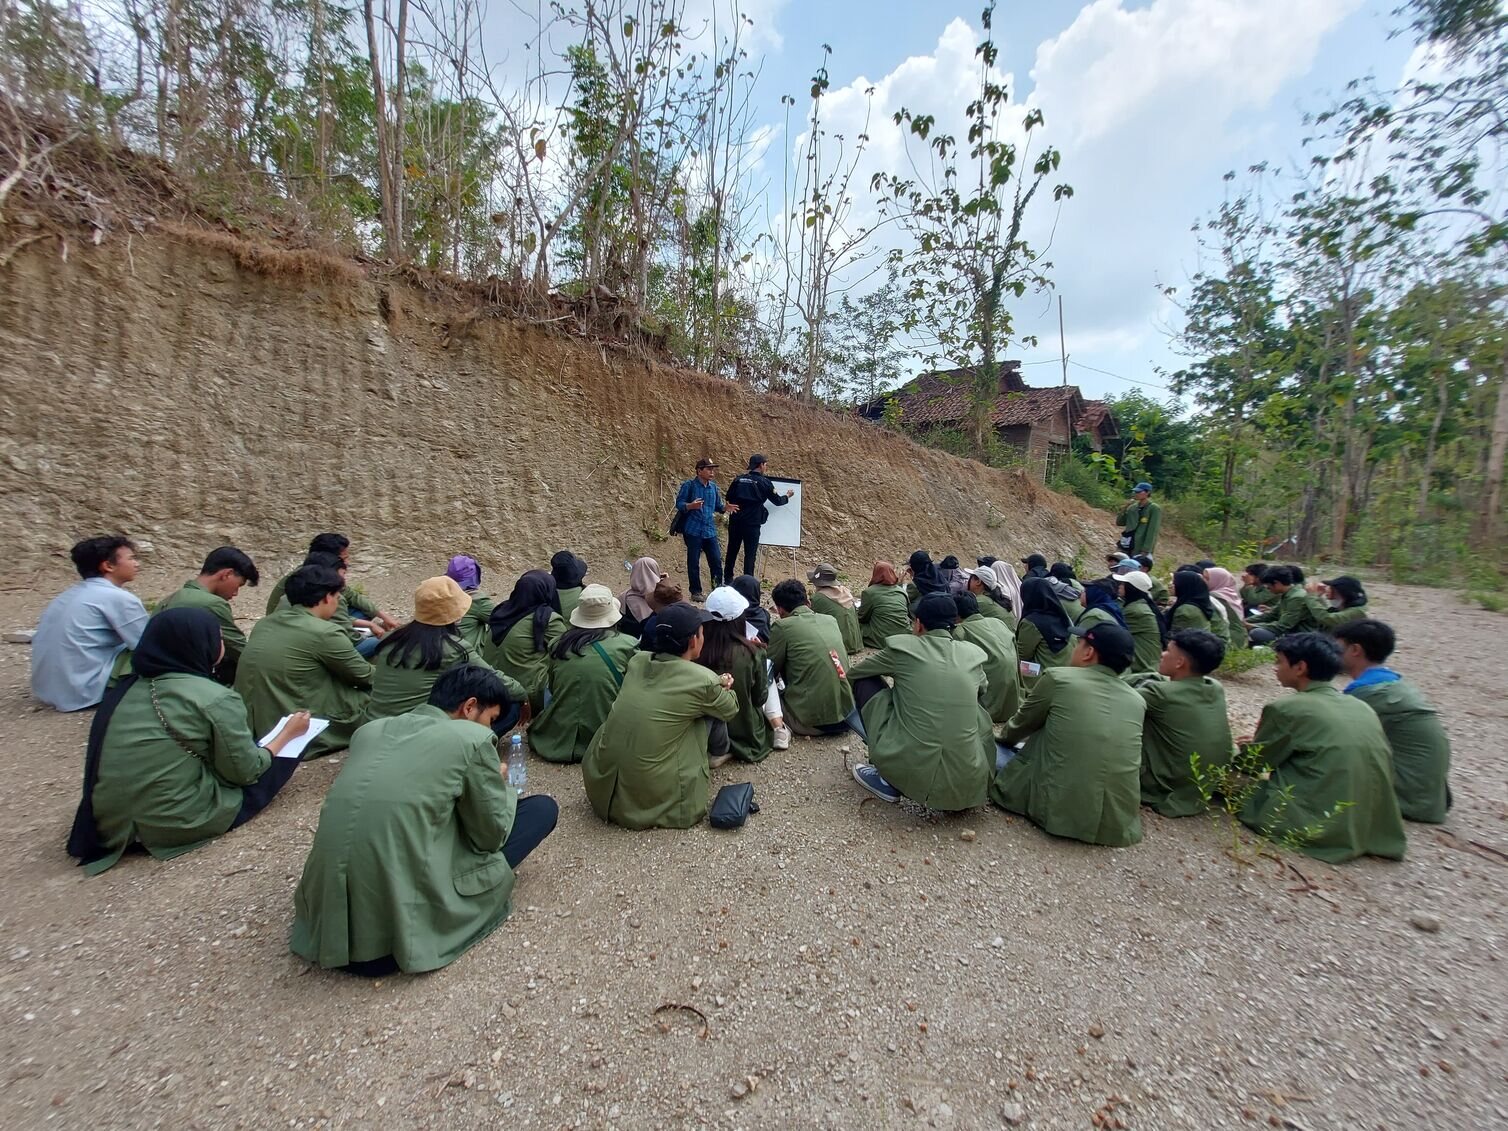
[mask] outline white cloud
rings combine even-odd
[[[1047,138],[1063,152],[1062,178],[1074,186],[1076,195],[1057,212],[1045,199],[1035,215],[1032,236],[1039,247],[1051,240],[1052,274],[1068,310],[1070,350],[1082,361],[1166,352],[1157,316],[1167,314],[1154,284],[1181,281],[1194,248],[1190,224],[1219,200],[1222,173],[1270,138],[1276,118],[1286,127],[1297,120],[1297,110],[1283,107],[1269,117],[1262,113],[1285,86],[1311,71],[1322,40],[1360,6],[1361,0],[1158,0],[1133,8],[1128,0],[1092,0],[1061,33],[1038,45],[1027,91],[1009,85],[1016,100],[1044,111]],[[903,173],[909,168],[905,139],[889,118],[900,106],[937,114],[939,127],[962,137],[964,108],[976,89],[978,30],[954,18],[929,54],[912,56],[877,81],[861,77],[829,94],[824,105],[829,132],[854,134],[863,120],[866,87],[875,87],[868,169]],[[1042,354],[1057,347],[1056,307],[1039,297],[1022,302],[1017,331],[1043,337]],[[1008,20],[996,20],[997,39],[1011,35]],[[1285,157],[1286,136],[1273,156]],[[911,156],[925,156],[913,138]],[[1339,87],[1344,76],[1322,84]]]

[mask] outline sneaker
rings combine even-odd
[[[709,757],[709,768],[716,769],[728,763],[733,757],[731,753]]]
[[[862,763],[853,767],[852,774],[855,781],[877,798],[888,803],[897,803],[901,795],[872,765]]]
[[[701,604],[704,602],[704,594],[699,592],[695,592],[690,595],[689,599],[692,603]]]
[[[792,733],[790,729],[784,726],[773,728],[773,750],[788,750],[791,744],[792,738]]]

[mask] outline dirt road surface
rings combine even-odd
[[[843,763],[863,756],[858,743],[804,740],[758,767],[725,766],[713,783],[753,780],[763,809],[743,831],[625,832],[593,818],[576,768],[532,764],[529,785],[561,801],[560,829],[522,869],[512,919],[447,970],[371,982],[313,969],[286,949],[294,889],[338,758],[305,765],[268,813],[212,845],[166,864],[135,855],[99,878],[86,878],[62,850],[77,797],[88,715],[60,716],[29,700],[27,648],[0,644],[0,1127],[774,1127],[1479,1128],[1508,1126],[1508,783],[1508,691],[1496,662],[1506,621],[1432,591],[1376,586],[1375,607],[1404,640],[1397,664],[1438,703],[1453,739],[1455,807],[1443,829],[1411,824],[1408,860],[1328,866],[1302,857],[1240,868],[1225,852],[1231,833],[1219,820],[1145,817],[1145,841],[1121,851],[1058,841],[995,809],[939,819],[862,800]],[[1278,688],[1266,669],[1229,683],[1233,720],[1245,732]],[[31,625],[48,594],[0,594],[0,628]],[[385,578],[372,588],[388,607],[405,609],[414,578]]]

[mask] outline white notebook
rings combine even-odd
[[[330,719],[311,718],[306,733],[290,741],[276,756],[282,758],[297,759],[310,743],[330,725]],[[278,722],[259,742],[259,746],[264,747],[274,739],[288,723],[292,716],[286,714]]]

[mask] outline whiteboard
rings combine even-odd
[[[799,547],[801,543],[801,521],[802,489],[801,480],[770,476],[775,491],[781,495],[787,490],[795,491],[793,495],[782,507],[766,502],[765,508],[769,516],[760,533],[760,544],[787,547]]]

